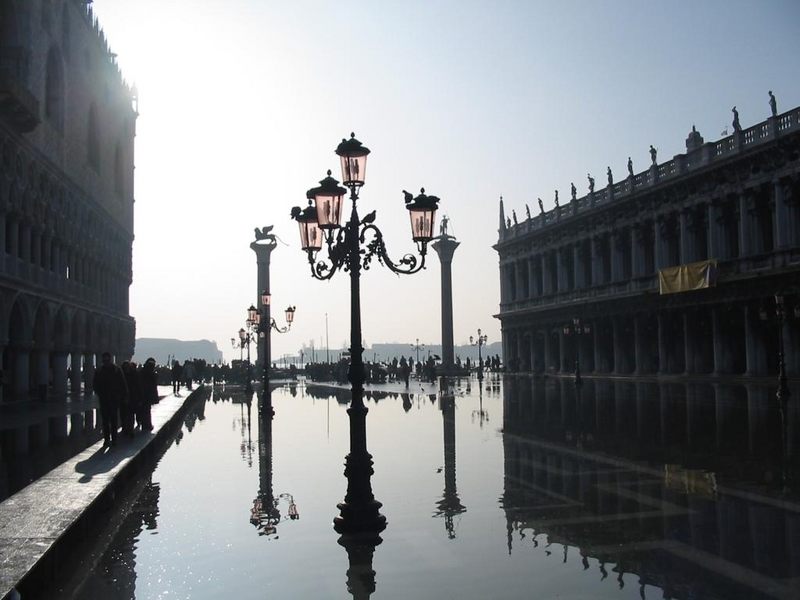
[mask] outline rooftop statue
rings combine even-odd
[[[538,203],[540,211],[541,214],[543,215],[545,211],[544,212],[543,202],[541,198],[538,198]]]
[[[657,165],[657,150],[651,143],[650,148],[650,150],[649,150],[651,158],[652,165]]]
[[[555,197],[554,202],[556,210],[558,207],[559,209],[559,194],[558,190],[555,190]]]
[[[518,222],[515,210],[512,210],[512,217],[514,225],[518,225]]]
[[[611,170],[609,165],[609,167],[607,167],[607,173],[608,185],[611,186],[613,185],[613,175]]]
[[[532,217],[531,216],[530,209],[527,203],[525,205],[526,209],[526,213],[528,221],[529,219],[530,221]]]
[[[772,91],[771,90],[767,93],[769,94],[769,103],[772,117],[776,117],[777,115],[777,104],[776,99]]]
[[[573,181],[571,184],[571,200],[574,201],[576,200],[576,195],[577,191]]]
[[[595,187],[595,181],[593,177],[589,174],[587,174],[589,185],[589,192],[593,194]]]
[[[741,131],[741,127],[739,119],[739,114],[737,109],[735,105],[732,109],[733,117],[733,121],[732,123],[734,131],[738,132]]]
[[[634,175],[633,169],[633,165],[631,157],[630,156],[628,157],[627,166],[628,172],[630,177],[633,177]]]

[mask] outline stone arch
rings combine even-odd
[[[56,349],[63,351],[68,349],[73,346],[71,338],[72,330],[71,318],[72,316],[66,306],[61,305],[57,310],[54,320],[53,339]]]
[[[60,51],[57,46],[52,46],[48,52],[46,64],[45,96],[44,109],[45,116],[58,131],[63,131],[65,104],[65,92],[64,69],[63,59]]]
[[[71,321],[71,346],[77,350],[82,350],[88,346],[88,341],[86,337],[86,322],[85,313],[82,311],[76,311]]]
[[[30,344],[33,338],[33,314],[29,299],[22,294],[18,294],[11,303],[11,307],[9,311],[7,338],[10,344],[25,345]]]
[[[50,308],[49,303],[45,301],[41,301],[36,308],[34,315],[33,326],[33,342],[38,347],[52,346],[53,336],[53,320]]]

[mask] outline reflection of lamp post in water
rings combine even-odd
[[[437,510],[434,515],[444,517],[447,534],[449,539],[456,539],[453,517],[466,512],[466,507],[462,505],[457,492],[456,480],[455,411],[455,397],[450,383],[444,378],[440,378],[442,392],[440,396],[440,409],[442,413],[443,425],[444,469],[444,480],[445,484],[443,497],[437,503]]]
[[[563,328],[563,332],[565,336],[575,336],[575,368],[574,373],[576,386],[582,385],[582,382],[580,370],[580,336],[591,334],[591,327],[587,324],[582,324],[581,320],[577,317],[573,319],[572,325],[565,325]]]
[[[483,409],[482,402],[482,381],[479,380],[479,410],[473,410],[472,413],[473,423],[476,416],[479,418],[479,425],[482,429],[484,422],[489,422],[489,417],[488,412]]]
[[[267,536],[270,540],[277,532],[277,525],[286,519],[293,520],[300,519],[292,494],[284,493],[274,496],[272,479],[273,475],[272,454],[272,410],[267,410],[271,405],[269,390],[265,390],[259,405],[259,433],[258,446],[259,468],[259,491],[254,501],[250,513],[250,522],[257,528],[259,536]],[[287,516],[283,517],[279,508],[279,504],[281,500],[288,502]]]

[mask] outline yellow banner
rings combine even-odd
[[[661,295],[704,289],[715,285],[717,276],[717,261],[713,259],[666,268],[659,270],[659,290]]]

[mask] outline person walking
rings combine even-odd
[[[104,440],[103,448],[116,445],[118,422],[118,411],[122,402],[127,398],[127,388],[124,376],[120,368],[112,362],[110,353],[106,352],[101,357],[102,363],[101,367],[95,371],[93,382],[94,391],[98,397],[100,405],[100,411]]]
[[[173,393],[177,395],[180,390],[181,384],[182,372],[182,368],[178,360],[173,360],[171,372],[173,389]]]
[[[124,361],[121,366],[128,392],[127,396],[120,406],[120,414],[122,433],[131,438],[134,436],[134,421],[141,402],[141,389],[139,384],[136,363],[131,361]]]
[[[141,387],[142,399],[139,412],[137,417],[143,431],[152,431],[151,407],[159,401],[157,386],[157,375],[155,367],[156,363],[155,359],[151,357],[147,359],[142,369],[139,374]]]

